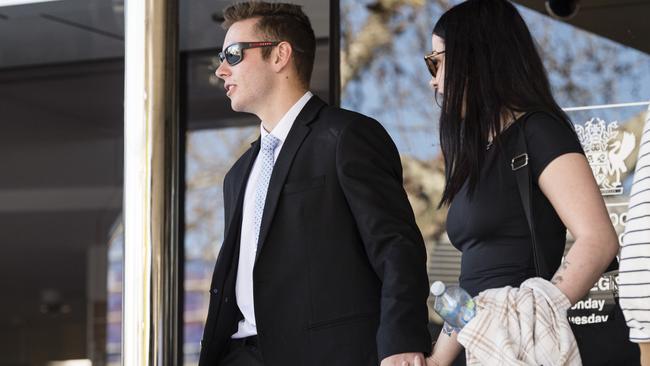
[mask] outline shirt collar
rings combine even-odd
[[[298,115],[304,107],[309,100],[314,95],[309,91],[307,91],[285,114],[278,123],[273,129],[270,133],[281,141],[282,144],[285,140],[294,122]],[[269,134],[264,128],[262,123],[260,123],[260,129],[262,138]]]

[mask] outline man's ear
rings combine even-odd
[[[288,42],[284,41],[275,47],[275,51],[273,54],[272,63],[274,68],[276,72],[279,72],[286,68],[290,66],[291,59],[293,52],[292,46]]]

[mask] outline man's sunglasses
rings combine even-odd
[[[435,57],[439,55],[444,53],[446,51],[442,50],[444,51],[435,51],[428,55],[424,56],[424,59],[428,69],[432,76],[433,77],[435,78],[437,74],[439,66],[439,60],[435,59]]]
[[[226,47],[223,51],[218,54],[218,56],[221,62],[224,62],[224,60],[231,66],[237,65],[239,63],[243,60],[243,54],[245,49],[257,48],[266,47],[272,47],[277,45],[282,42],[276,41],[263,41],[261,42],[240,42],[234,43]]]

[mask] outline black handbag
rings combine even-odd
[[[618,262],[615,258],[594,288],[582,301],[582,309],[575,305],[569,311],[570,324],[577,342],[583,365],[640,365],[640,359],[639,346],[629,341],[629,331],[619,304],[614,278],[618,271]],[[537,276],[550,280],[554,272],[549,266],[545,254],[537,243],[532,205],[532,180],[528,162],[528,153],[524,129],[526,120],[534,112],[528,112],[518,123],[514,132],[516,136],[514,149],[511,145],[508,152],[512,157],[510,164],[516,178],[519,193],[530,231],[534,265]],[[603,315],[581,315],[580,310],[593,307],[592,303],[603,311]],[[600,316],[599,323],[591,320],[596,320],[595,316]],[[599,286],[601,282],[609,286]]]

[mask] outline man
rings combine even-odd
[[[335,366],[388,365],[414,365],[416,361],[424,364],[423,353],[429,353],[431,346],[428,330],[426,256],[424,244],[402,185],[402,170],[396,147],[380,124],[365,116],[329,106],[307,91],[315,55],[315,37],[309,21],[298,5],[251,2],[233,5],[224,11],[226,35],[217,76],[222,79],[233,110],[252,113],[261,119],[260,136],[233,166],[224,179],[225,234],[212,279],[210,306],[202,344],[200,365],[284,365]]]

